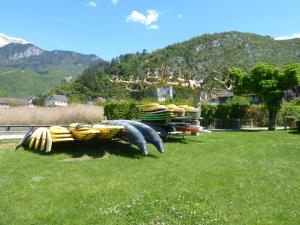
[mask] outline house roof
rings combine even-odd
[[[1,97],[0,100],[0,104],[3,105],[16,105],[14,106],[21,105],[29,105],[31,104],[31,100],[24,99],[14,98]]]
[[[48,100],[52,99],[56,101],[64,102],[68,102],[68,100],[66,96],[64,95],[50,95],[52,96],[48,96],[47,99]]]
[[[224,90],[222,91],[218,94],[219,99],[221,97],[229,97],[233,96],[233,92],[226,90]]]

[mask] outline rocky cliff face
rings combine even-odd
[[[64,67],[68,64],[74,65],[80,67],[85,68],[101,59],[95,55],[86,55],[70,51],[64,51],[58,50],[50,51],[46,51],[32,44],[26,44],[10,43],[0,48],[0,66],[10,67],[27,68],[33,69],[39,67],[47,67],[52,65]]]
[[[94,54],[89,55],[77,53],[78,52],[56,50],[52,51],[47,51],[40,48],[31,43],[26,42],[22,39],[15,38],[5,39],[0,36],[0,89],[10,97],[29,97],[36,96],[42,93],[46,90],[63,82],[64,78],[70,76],[74,78],[78,77],[87,67],[102,60]]]
[[[8,44],[2,47],[0,47],[0,64],[4,64],[5,63],[9,64],[10,61],[15,61],[20,59],[38,55],[43,54],[44,51],[41,49],[31,44],[22,44],[10,43],[12,44]]]
[[[12,55],[7,58],[10,60],[18,60],[24,58],[28,58],[32,56],[38,56],[44,53],[44,50],[41,49],[34,46],[29,46],[28,48],[23,51],[16,52],[12,53]]]

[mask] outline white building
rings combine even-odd
[[[173,97],[173,90],[171,86],[170,87],[168,86],[161,86],[163,87],[158,87],[157,90],[158,102],[162,102],[167,100],[168,99],[172,99]]]
[[[48,107],[65,106],[69,105],[68,104],[68,100],[66,96],[62,95],[50,95],[52,96],[48,96],[45,100],[45,106]]]

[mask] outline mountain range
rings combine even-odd
[[[72,79],[76,79],[84,70],[93,64],[102,61],[97,55],[87,55],[69,51],[56,50],[48,51],[42,49],[29,42],[19,38],[10,37],[1,33],[0,34],[0,91],[11,97],[30,97],[39,95],[54,86],[61,84],[64,80],[69,81]]]
[[[46,51],[22,39],[12,39],[8,41],[0,38],[0,44],[6,41],[5,45],[0,48],[0,93],[2,89],[9,96],[19,97],[36,96],[42,93],[47,94],[52,93],[65,94],[73,101],[84,101],[99,97],[126,99],[127,98],[143,98],[155,96],[155,89],[138,93],[131,93],[125,89],[108,81],[107,76],[115,75],[117,74],[126,78],[132,75],[140,75],[146,67],[154,68],[163,65],[171,69],[184,67],[191,70],[200,77],[204,78],[213,70],[219,71],[221,76],[224,68],[233,66],[240,67],[246,70],[257,63],[262,62],[271,64],[279,67],[291,63],[300,63],[300,39],[276,40],[269,36],[263,36],[251,33],[243,33],[234,31],[212,34],[205,34],[180,43],[173,44],[150,53],[146,51],[121,55],[107,62],[94,55],[85,55],[68,51]],[[184,98],[188,97],[188,93],[175,89],[175,94]],[[66,83],[62,83],[65,77],[73,76],[73,81]]]
[[[181,43],[176,43],[150,53],[145,51],[132,54],[127,54],[121,55],[110,62],[105,64],[102,62],[93,65],[85,71],[75,82],[52,89],[53,92],[66,94],[72,99],[84,101],[98,96],[112,98],[119,98],[123,99],[128,98],[142,98],[155,97],[155,90],[145,92],[131,93],[125,89],[108,81],[107,76],[116,75],[127,77],[131,75],[141,75],[145,67],[152,68],[157,68],[163,65],[167,68],[186,68],[194,71],[194,73],[202,79],[209,75],[213,71],[219,71],[221,77],[227,67],[240,67],[246,70],[257,63],[262,62],[271,64],[280,67],[286,64],[293,63],[300,63],[300,39],[280,40],[276,40],[269,36],[263,36],[251,33],[231,32],[222,32],[224,33],[206,34]],[[189,97],[187,92],[183,92],[180,90],[175,90],[175,94],[180,97],[185,98]]]

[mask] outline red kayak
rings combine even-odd
[[[200,129],[197,127],[188,127],[186,128],[176,128],[176,131],[189,132],[200,132]]]

